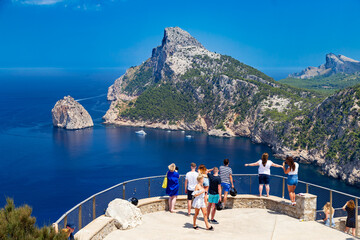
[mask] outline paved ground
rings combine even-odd
[[[157,239],[169,239],[173,240],[180,239],[203,239],[210,240],[214,239],[219,240],[231,239],[264,240],[270,239],[275,240],[310,240],[314,239],[319,240],[348,240],[353,239],[351,236],[334,229],[327,227],[322,224],[315,222],[301,222],[297,219],[268,210],[264,209],[230,209],[217,212],[216,218],[220,223],[212,225],[215,229],[213,232],[205,230],[205,225],[201,218],[198,222],[199,230],[192,229],[192,217],[185,216],[185,210],[172,214],[168,212],[159,212],[143,215],[143,224],[134,229],[122,231],[118,230],[113,232],[106,237],[105,240],[113,240],[124,239],[128,240]]]

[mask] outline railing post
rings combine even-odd
[[[306,193],[309,193],[309,186],[307,182],[306,185]]]
[[[82,227],[82,205],[79,206],[78,222],[78,227],[80,231]]]
[[[251,194],[251,176],[249,176],[249,194]]]
[[[64,228],[66,228],[67,222],[67,214],[64,219]]]
[[[285,177],[283,177],[282,186],[282,198],[286,197],[285,196]]]
[[[151,180],[149,177],[148,184],[148,196],[150,199],[151,193]]]
[[[92,204],[93,202],[93,221],[96,217],[96,200],[94,195],[93,200]]]
[[[330,190],[330,214],[329,218],[330,224],[329,225],[331,228],[332,224],[332,220],[334,212],[333,214],[331,211],[333,206],[332,202],[333,204],[332,194],[332,190]]]
[[[356,216],[355,221],[355,228],[356,226],[355,231],[355,237],[358,237],[358,198],[356,198],[355,201],[356,210],[355,211],[355,218]]]
[[[125,201],[125,184],[123,184],[123,198]]]

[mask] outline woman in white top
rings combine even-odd
[[[288,174],[287,183],[289,195],[290,201],[291,199],[291,203],[294,207],[296,205],[295,196],[295,190],[298,183],[298,174],[299,164],[295,162],[294,161],[293,157],[289,156],[287,156],[285,161],[283,164],[283,169],[285,174]],[[285,163],[289,166],[286,170]]]
[[[262,156],[261,160],[258,160],[257,162],[249,164],[245,164],[245,166],[258,166],[259,182],[259,194],[260,198],[262,195],[263,187],[265,184],[267,194],[267,198],[269,196],[270,188],[269,184],[270,180],[270,169],[272,166],[282,168],[282,166],[274,163],[270,160],[268,160],[268,153],[264,153]]]

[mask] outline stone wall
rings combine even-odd
[[[290,201],[285,199],[273,196],[267,197],[260,197],[253,195],[238,195],[235,197],[228,196],[227,208],[259,208],[272,210],[281,213],[306,221],[314,221],[316,214],[316,206],[317,196],[310,194],[303,194],[302,196],[296,195],[296,206],[291,206]],[[151,213],[152,212],[168,210],[168,197],[155,197],[153,198],[143,199],[139,201],[139,207],[143,214]],[[178,198],[175,207],[177,209],[187,209],[187,200],[186,196],[178,196]]]
[[[78,240],[101,240],[105,238],[109,233],[118,229],[116,226],[117,224],[116,220],[113,218],[108,217],[104,216],[100,216],[94,220],[75,234],[75,239]]]

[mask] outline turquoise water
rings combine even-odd
[[[181,175],[188,171],[190,162],[203,163],[210,167],[221,165],[223,158],[229,158],[234,173],[257,173],[257,168],[244,168],[244,163],[257,161],[263,152],[271,152],[267,145],[253,144],[248,138],[235,138],[227,139],[210,137],[203,133],[173,131],[169,132],[162,130],[146,129],[147,134],[144,138],[134,133],[140,128],[103,126],[101,119],[109,105],[106,99],[107,88],[122,71],[116,70],[78,71],[50,70],[0,71],[0,79],[2,86],[0,90],[0,163],[0,204],[4,205],[6,197],[13,197],[17,205],[26,203],[33,207],[33,214],[37,217],[39,225],[51,223],[77,203],[97,192],[125,180],[141,177],[165,174],[169,163],[175,162],[179,166]],[[69,131],[53,128],[51,122],[51,110],[57,100],[69,94],[80,101],[93,117],[95,125],[93,128],[76,131]],[[301,164],[300,179],[360,196],[358,188],[348,186],[342,182],[321,175],[314,166]],[[272,173],[282,175],[282,170],[273,168]],[[191,134],[194,138],[186,139],[184,134]],[[270,153],[271,158],[278,163],[283,162],[273,158]]]

